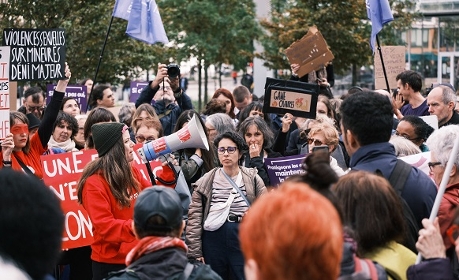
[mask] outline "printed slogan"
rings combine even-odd
[[[66,49],[65,44],[66,42],[64,29],[59,28],[57,29],[4,29],[3,34],[3,45],[11,47],[10,56],[10,81],[33,80],[38,80],[61,79],[65,78],[64,71],[65,55]]]

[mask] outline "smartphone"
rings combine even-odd
[[[394,100],[397,96],[399,92],[399,89],[397,88],[393,89],[392,88],[393,95]]]
[[[323,145],[319,146],[315,146],[312,148],[312,152],[315,152],[321,150],[328,152],[329,152],[329,147],[326,145]]]

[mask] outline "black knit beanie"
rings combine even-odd
[[[107,123],[100,123],[94,124],[91,128],[94,144],[99,156],[100,157],[106,154],[116,143],[122,136],[123,130],[125,124],[120,123],[116,122],[111,122]]]

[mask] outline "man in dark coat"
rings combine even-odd
[[[393,110],[392,105],[388,98],[375,92],[359,92],[350,96],[342,102],[341,113],[342,117],[341,126],[343,141],[347,151],[350,156],[350,168],[353,170],[362,170],[375,173],[380,172],[388,181],[397,163],[394,146],[388,142],[391,136],[393,120]],[[422,228],[422,219],[429,217],[437,193],[437,189],[434,183],[426,174],[414,167],[412,167],[404,185],[401,197],[405,200],[412,212],[415,218],[419,228]]]

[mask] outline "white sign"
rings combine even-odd
[[[8,135],[10,131],[9,114],[10,116],[10,96],[9,92],[10,88],[9,81],[9,75],[10,47],[6,46],[2,46],[4,47],[0,47],[0,140],[4,139]]]

